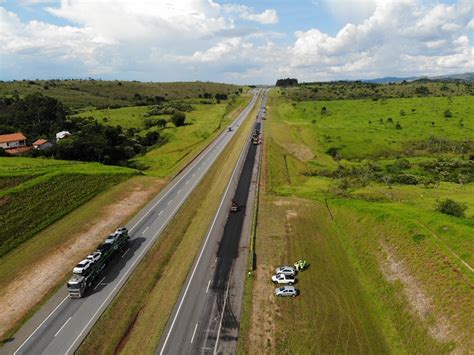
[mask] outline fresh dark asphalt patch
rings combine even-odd
[[[229,212],[229,216],[225,226],[223,236],[220,243],[217,254],[217,263],[212,286],[212,290],[216,292],[220,291],[225,292],[230,276],[232,266],[234,259],[238,257],[239,251],[239,246],[242,230],[245,214],[245,205],[248,198],[252,175],[256,153],[256,145],[250,144],[245,160],[234,198],[237,202],[239,206],[238,211],[234,212]]]

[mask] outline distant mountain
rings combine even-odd
[[[379,83],[383,84],[392,83],[399,83],[405,81],[412,81],[424,79],[441,81],[452,80],[474,81],[474,71],[469,73],[452,74],[448,75],[436,76],[431,77],[425,76],[414,77],[416,76],[408,77],[387,77],[372,79],[364,79],[360,81],[370,83]]]

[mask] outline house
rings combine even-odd
[[[8,149],[15,148],[26,147],[27,146],[26,141],[26,137],[21,133],[11,133],[13,134],[8,134],[0,135],[0,148],[2,148],[6,150]]]
[[[56,134],[56,140],[58,141],[65,138],[72,135],[71,134],[69,131],[62,131],[57,133]]]
[[[33,141],[33,145],[34,149],[39,150],[43,150],[51,148],[53,145],[53,143],[45,139],[39,139],[34,142]]]

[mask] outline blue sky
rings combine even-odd
[[[151,81],[171,81],[204,80],[239,83],[274,83],[277,78],[291,76],[303,81],[369,78],[388,76],[434,75],[473,71],[473,38],[474,26],[472,1],[382,0],[288,0],[239,1],[181,0],[144,1],[138,0],[105,0],[99,1],[67,0],[0,0],[0,80],[47,78],[94,78]]]

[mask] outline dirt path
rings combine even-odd
[[[3,287],[0,297],[0,335],[3,336],[7,330],[12,328],[29,310],[42,301],[45,296],[68,274],[70,269],[89,251],[93,249],[109,232],[114,230],[117,226],[122,225],[139,210],[141,206],[158,193],[165,183],[161,180],[155,179],[154,183],[145,188],[145,184],[137,184],[128,192],[124,192],[124,197],[119,201],[112,201],[98,213],[97,218],[74,236],[68,238],[67,242],[63,243],[51,253],[42,257],[33,263],[11,282]]]

